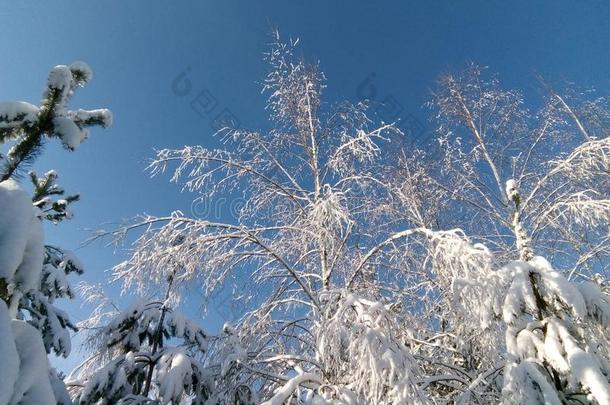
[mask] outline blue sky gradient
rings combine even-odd
[[[0,68],[0,100],[38,101],[51,66],[85,60],[94,70],[94,80],[73,99],[73,108],[110,108],[114,114],[114,125],[109,130],[93,129],[91,138],[72,154],[53,141],[33,167],[41,172],[54,168],[60,173],[59,183],[70,192],[81,192],[82,201],[74,205],[75,220],[47,229],[47,242],[76,250],[87,269],[84,280],[97,283],[107,275],[103,272],[122,258],[99,242],[78,250],[79,243],[89,235],[84,229],[106,227],[143,212],[160,215],[179,209],[189,213],[191,197],[163,178],[151,179],[143,170],[154,148],[199,144],[215,147],[219,141],[212,136],[215,116],[228,110],[245,128],[264,129],[269,126],[264,108],[266,97],[259,92],[267,68],[261,59],[272,29],[277,27],[284,36],[300,37],[302,53],[309,59],[319,60],[328,80],[326,102],[372,96],[378,101],[394,100],[402,107],[402,117],[415,117],[423,129],[428,127],[426,110],[422,108],[439,73],[462,68],[470,61],[490,67],[507,87],[522,88],[534,100],[540,95],[535,76],[539,74],[552,82],[570,81],[582,86],[593,86],[606,93],[610,84],[610,3],[601,1],[453,1],[256,1],[184,1],[94,1],[4,2],[0,10],[0,45],[4,55]],[[190,103],[203,92],[217,101],[210,113],[193,110]],[[180,94],[172,85],[180,74],[185,74],[192,86]],[[222,315],[214,311],[204,324],[214,330],[222,321]],[[71,309],[77,321],[87,314],[74,304]],[[58,363],[67,370],[76,360]],[[227,217],[226,209],[221,209],[221,216]]]

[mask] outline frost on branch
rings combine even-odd
[[[322,300],[326,303],[328,313],[318,321],[313,330],[315,334],[317,350],[315,362],[323,366],[321,373],[313,369],[296,366],[294,370],[295,376],[290,378],[282,377],[286,381],[273,391],[273,396],[263,404],[270,405],[289,403],[300,400],[305,404],[358,404],[362,403],[417,404],[428,403],[418,384],[422,381],[416,361],[407,345],[411,336],[398,326],[408,319],[402,319],[396,307],[390,304],[386,305],[345,292],[333,290],[324,293]]]
[[[492,251],[480,243],[473,243],[461,229],[446,231],[427,232],[428,248],[434,279],[438,286],[439,295],[436,301],[439,308],[437,315],[442,320],[443,326],[437,334],[432,334],[433,342],[453,350],[443,355],[439,352],[442,348],[428,348],[429,357],[448,357],[451,364],[459,365],[466,370],[480,370],[483,374],[490,371],[490,378],[494,375],[493,371],[501,359],[501,354],[496,349],[502,345],[504,338],[498,319],[502,306],[501,291],[505,290],[505,280],[495,271],[496,261]],[[454,335],[458,338],[447,338]]]
[[[175,270],[176,285],[197,285],[207,299],[228,287],[239,312],[235,325],[212,340],[205,363],[214,381],[211,399],[230,404],[237,397],[256,403],[300,398],[311,403],[336,400],[381,401],[398,404],[413,398],[426,402],[418,386],[424,383],[411,356],[407,336],[395,323],[407,317],[398,309],[405,295],[414,301],[413,288],[406,282],[407,262],[412,258],[395,227],[407,226],[406,220],[397,220],[386,209],[393,196],[388,185],[389,163],[381,146],[396,129],[390,124],[377,125],[369,118],[365,104],[342,103],[329,107],[320,100],[325,81],[316,64],[308,64],[293,55],[292,44],[282,44],[276,36],[267,58],[271,70],[263,84],[273,129],[264,132],[226,129],[221,132],[225,148],[218,150],[197,146],[159,150],[148,168],[154,176],[170,171],[170,179],[194,194],[194,203],[213,201],[222,192],[239,194],[244,201],[227,220],[215,220],[204,215],[192,216],[176,211],[164,217],[142,216],[113,232],[100,232],[121,242],[130,231],[138,234],[128,259],[114,268],[114,274],[125,290],[147,293],[161,291],[169,273]],[[344,290],[348,304],[339,303],[335,294],[327,300],[325,294]],[[353,343],[331,335],[335,326],[340,334],[351,334]],[[171,302],[179,302],[181,289],[172,289],[168,296]],[[347,299],[350,289],[356,298]],[[336,363],[324,364],[334,358]]]
[[[608,193],[610,186],[610,136],[597,140],[591,140],[580,145],[576,148],[565,158],[552,161],[548,177],[557,177],[568,183],[577,184],[581,187],[562,194],[551,203],[545,206],[545,214],[549,217],[549,221],[557,226],[572,224],[592,229],[602,227],[610,222],[610,197]]]

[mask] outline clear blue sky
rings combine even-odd
[[[523,88],[535,97],[536,72],[552,81],[571,81],[607,92],[610,87],[610,3],[601,1],[279,1],[113,1],[87,2],[32,1],[4,2],[0,11],[0,41],[3,57],[0,66],[0,100],[38,101],[49,69],[56,64],[68,64],[78,59],[88,62],[94,71],[94,80],[74,98],[72,106],[82,108],[110,107],[115,116],[114,126],[108,130],[94,129],[91,138],[75,153],[68,153],[52,142],[34,168],[40,172],[53,168],[60,173],[60,183],[69,191],[82,193],[82,201],[74,205],[75,219],[47,232],[47,241],[74,250],[87,235],[82,229],[99,227],[144,212],[161,215],[176,209],[190,211],[190,198],[163,178],[151,179],[142,171],[154,147],[177,147],[187,144],[215,145],[211,120],[225,108],[233,113],[244,127],[264,128],[268,125],[259,84],[266,70],[261,58],[271,27],[278,27],[284,36],[300,37],[304,56],[318,59],[329,80],[327,94],[330,101],[343,97],[354,100],[374,88],[377,100],[393,98],[404,108],[403,115],[412,114],[425,125],[425,111],[421,108],[437,75],[472,61],[490,67],[507,86]],[[88,270],[85,281],[103,280],[104,271],[120,260],[111,249],[96,244],[77,251]],[[219,103],[211,114],[201,116],[188,105],[204,89]],[[181,97],[172,91],[172,81],[187,68],[192,87],[189,94]],[[208,322],[211,329],[221,321],[217,313]],[[77,320],[86,313],[75,308]]]

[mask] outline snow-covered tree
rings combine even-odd
[[[273,130],[262,132],[226,128],[220,132],[227,147],[216,151],[199,146],[159,150],[149,167],[154,176],[173,169],[172,179],[198,195],[194,198],[212,198],[220,192],[238,189],[246,200],[234,221],[222,222],[190,217],[179,211],[165,217],[142,216],[113,233],[119,240],[130,232],[140,232],[130,258],[114,268],[115,278],[122,281],[125,289],[147,293],[164,285],[168,272],[179,266],[179,282],[199,284],[207,296],[236,281],[240,286],[232,298],[245,304],[246,310],[230,332],[217,335],[205,362],[214,380],[228,392],[246,392],[262,401],[324,403],[342,400],[399,403],[406,401],[424,402],[424,394],[417,389],[418,370],[409,348],[409,334],[395,323],[404,317],[393,293],[407,283],[398,268],[406,268],[407,256],[392,231],[396,227],[379,202],[390,198],[383,175],[386,171],[381,144],[400,132],[390,123],[375,124],[367,112],[367,104],[343,102],[331,107],[321,101],[325,80],[317,65],[310,65],[292,55],[295,43],[283,44],[277,36],[266,58],[271,70],[264,83]]]
[[[492,371],[480,370],[480,378],[455,398],[457,403],[481,402],[478,386],[494,382],[485,380],[503,370],[503,381],[495,381],[503,392],[497,400],[506,403],[575,403],[608,403],[610,388],[608,368],[610,357],[607,349],[610,332],[607,325],[610,296],[605,285],[590,281],[570,282],[545,259],[539,256],[532,256],[526,261],[517,259],[501,267],[488,249],[476,245],[461,233],[449,232],[436,232],[432,238],[445,240],[438,241],[436,255],[461,259],[454,262],[437,263],[438,267],[456,267],[467,257],[468,262],[482,264],[473,268],[474,273],[453,277],[451,293],[456,302],[452,307],[456,315],[455,320],[463,322],[474,331],[470,338],[489,342],[496,332],[504,332],[504,343],[487,349],[491,352],[495,351],[499,367]]]
[[[55,246],[45,245],[42,272],[37,276],[40,284],[26,293],[19,302],[19,309],[22,314],[21,318],[25,318],[42,333],[47,353],[52,351],[57,355],[68,356],[71,349],[70,336],[69,332],[78,330],[70,320],[68,314],[53,305],[55,300],[65,298],[70,299],[74,298],[75,294],[67,276],[73,273],[81,274],[85,271],[77,257],[70,251]],[[34,205],[40,212],[40,218],[55,223],[71,218],[71,212],[67,210],[71,203],[79,199],[79,195],[72,195],[64,196],[64,190],[56,184],[57,173],[50,171],[40,180],[35,173],[30,172],[34,193],[32,200]],[[54,196],[64,197],[56,200],[51,199]]]
[[[95,286],[83,285],[82,294],[88,302],[96,305],[94,315],[80,326],[90,331],[87,344],[92,354],[71,374],[69,385],[76,401],[81,404],[142,403],[156,402],[178,404],[186,398],[191,398],[193,404],[203,404],[214,392],[214,387],[209,380],[207,371],[198,359],[207,352],[208,337],[194,321],[188,319],[174,308],[176,290],[180,275],[178,266],[167,275],[165,295],[158,299],[139,300],[122,312]]]
[[[162,351],[147,336],[164,323],[163,309],[175,308],[188,284],[201,289],[207,299],[220,290],[243,305],[237,321],[209,339],[207,351],[189,352],[190,375],[184,382],[185,393],[204,403],[327,404],[382,404],[537,402],[608,403],[607,288],[603,277],[608,265],[610,205],[609,139],[600,120],[608,118],[603,98],[586,104],[549,90],[543,106],[536,114],[526,110],[520,92],[503,90],[496,79],[487,80],[476,66],[463,76],[443,76],[431,102],[439,124],[438,157],[421,150],[392,151],[390,160],[387,153],[401,135],[392,122],[376,124],[365,102],[328,105],[321,100],[326,81],[318,67],[293,56],[294,42],[283,44],[276,35],[267,58],[271,69],[263,84],[272,130],[254,131],[225,128],[219,132],[224,148],[212,149],[196,146],[159,150],[149,166],[152,176],[171,171],[171,180],[208,202],[221,193],[240,194],[245,202],[235,217],[224,221],[193,217],[177,211],[163,217],[141,216],[114,231],[98,231],[96,238],[109,235],[119,242],[132,233],[137,234],[129,258],[114,268],[114,280],[145,297],[167,297],[151,310],[155,315],[124,323],[125,316],[97,324],[106,335],[114,337],[117,323],[127,325],[124,334],[135,337],[147,355],[139,362],[125,349],[99,359],[103,372],[83,388],[96,402],[107,392],[136,400],[168,400],[163,393]],[[193,363],[207,382],[203,391],[198,384]],[[121,372],[125,376],[115,388],[108,376]],[[93,353],[110,353],[107,343]]]
[[[520,92],[502,90],[496,78],[487,81],[479,68],[472,67],[464,74],[443,76],[430,104],[437,112],[440,166],[430,160],[420,181],[434,189],[431,194],[437,215],[436,228],[460,230],[435,232],[423,243],[430,258],[422,273],[431,275],[427,285],[439,310],[431,313],[432,324],[439,321],[448,351],[437,350],[437,356],[447,359],[461,358],[467,372],[479,375],[475,380],[478,387],[486,385],[499,392],[502,385],[498,375],[504,376],[503,400],[509,402],[563,401],[607,403],[608,383],[604,364],[609,360],[602,344],[589,347],[587,342],[606,342],[607,331],[603,324],[596,324],[583,303],[587,299],[577,291],[594,288],[591,279],[605,278],[608,264],[610,209],[609,135],[600,125],[599,118],[607,117],[605,102],[601,98],[584,110],[597,112],[581,116],[551,89],[540,111],[532,115],[524,106]],[[411,183],[416,164],[405,158],[396,180],[397,187]],[[473,400],[473,389],[454,389],[457,400]],[[410,193],[400,203],[418,206],[421,197]],[[592,363],[585,370],[568,359],[573,355]],[[545,353],[540,342],[549,342],[556,348]],[[607,298],[596,290],[592,294],[602,302]],[[564,363],[556,363],[558,356],[564,356]],[[550,262],[563,271],[554,270]],[[590,377],[583,381],[582,372]]]
[[[484,71],[474,65],[461,74],[442,76],[430,104],[436,115],[442,164],[434,168],[434,181],[445,193],[446,208],[439,225],[446,229],[458,227],[492,249],[498,257],[508,261],[516,256],[536,254],[561,263],[570,270],[566,275],[572,280],[575,276],[588,277],[607,271],[610,244],[607,226],[610,219],[608,161],[610,150],[609,132],[603,130],[610,108],[603,97],[586,104],[570,98],[579,108],[573,107],[553,90],[549,88],[540,108],[533,113],[525,107],[523,95],[519,91],[502,89],[496,77],[488,78]],[[531,249],[532,253],[525,253],[522,249]],[[515,225],[523,228],[516,232]]]
[[[73,298],[73,291],[67,279],[70,273],[82,273],[82,267],[72,253],[57,247],[44,245],[43,220],[57,223],[70,218],[69,204],[79,199],[77,195],[63,196],[64,192],[56,183],[57,174],[51,170],[41,178],[31,171],[33,196],[29,196],[15,180],[20,169],[35,159],[47,138],[58,137],[66,148],[73,150],[88,136],[87,127],[94,125],[108,126],[112,122],[109,110],[67,110],[67,103],[76,88],[84,86],[91,78],[91,71],[86,64],[79,62],[68,66],[60,65],[52,69],[40,105],[36,106],[25,102],[0,102],[0,144],[13,142],[6,156],[0,156],[0,207],[0,303],[2,338],[0,342],[1,349],[6,356],[9,375],[0,379],[2,403],[19,404],[65,404],[71,402],[61,379],[48,364],[47,353],[53,352],[58,355],[67,356],[71,347],[69,330],[77,330],[68,315],[54,305],[56,298]]]
[[[510,403],[536,402],[557,404],[568,403],[610,403],[610,364],[608,319],[610,296],[602,292],[599,286],[592,282],[571,283],[541,257],[533,257],[527,262],[516,262],[501,270],[512,280],[506,294],[503,307],[503,319],[508,327],[506,333],[507,365],[504,371],[504,398]]]

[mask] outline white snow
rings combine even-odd
[[[536,307],[536,301],[528,275],[533,270],[532,266],[525,262],[519,261],[515,261],[505,266],[502,271],[513,274],[513,280],[506,294],[503,307],[503,316],[504,322],[510,325],[516,322],[521,314],[523,309],[533,312]]]
[[[610,327],[610,297],[604,294],[596,284],[592,282],[584,282],[576,285],[583,297],[585,301],[589,315],[594,319],[607,328]]]
[[[504,321],[509,325],[506,335],[507,351],[513,360],[509,364],[505,376],[505,394],[507,398],[514,394],[521,398],[526,398],[531,401],[535,398],[553,403],[558,402],[555,390],[547,381],[542,371],[542,365],[549,366],[569,381],[572,387],[582,386],[599,404],[610,404],[610,386],[594,354],[587,352],[580,342],[584,329],[580,325],[588,315],[603,325],[607,320],[608,303],[610,298],[604,295],[594,283],[578,284],[570,282],[560,273],[553,269],[550,263],[542,257],[535,257],[528,262],[517,261],[505,266],[504,271],[509,272],[513,275],[512,283],[506,294],[504,305]],[[540,318],[539,299],[547,304],[542,319],[532,319],[532,315]]]
[[[23,252],[22,261],[16,271],[14,278],[14,282],[17,288],[25,293],[29,290],[37,287],[40,282],[44,256],[44,238],[42,221],[32,214],[28,230],[28,238],[25,248]],[[28,208],[33,209],[30,202]]]
[[[33,217],[33,208],[29,197],[14,180],[7,180],[0,183],[0,224],[0,277],[5,279],[7,282],[11,282],[15,272],[23,260],[24,253],[28,240],[31,224]]]
[[[79,122],[85,122],[91,120],[95,120],[101,122],[102,127],[106,128],[112,125],[113,121],[113,115],[109,109],[101,109],[87,110],[80,109],[71,112],[72,118]]]
[[[163,399],[165,403],[178,403],[184,393],[185,383],[191,379],[192,371],[191,361],[189,357],[179,349],[174,350],[169,350],[161,356],[159,369],[156,377],[159,387],[160,395]]]
[[[169,325],[173,328],[173,332],[174,336],[179,337],[183,337],[185,332],[186,319],[183,314],[182,314],[174,310],[169,317]]]
[[[123,395],[127,392],[131,391],[131,386],[127,381],[127,377],[125,367],[133,367],[133,353],[129,352],[124,357],[120,357],[97,370],[91,375],[86,376],[86,380],[80,393],[79,398],[79,403],[95,403],[95,401],[100,395],[113,396],[119,396]]]
[[[565,328],[561,324],[559,320],[555,319],[550,319],[546,324],[546,331],[543,349],[540,357],[548,362],[555,369],[562,373],[568,373],[570,370],[570,366],[565,357],[565,351],[563,339],[561,335]]]
[[[580,348],[575,340],[565,327],[558,327],[559,336],[562,340],[570,367],[569,371],[571,371],[573,383],[577,381],[584,387],[590,391],[592,396],[596,399],[599,404],[610,405],[610,386],[607,379],[600,370],[593,356]]]
[[[79,128],[73,120],[67,117],[59,116],[54,118],[54,124],[55,132],[60,138],[63,145],[70,150],[75,150],[80,145],[82,141],[88,137],[88,130]]]
[[[26,102],[19,101],[17,102],[0,102],[0,128],[12,128],[17,126],[24,122],[34,122],[40,109],[36,106]]]
[[[289,380],[281,387],[277,390],[273,397],[266,401],[260,405],[282,405],[286,403],[286,402],[298,387],[301,384],[308,381],[313,381],[317,383],[321,383],[320,379],[317,375],[310,373],[304,373],[296,376]]]
[[[42,223],[35,214],[36,210],[33,206],[29,196],[12,179],[0,183],[0,228],[0,275],[12,295],[10,308],[11,318],[16,316],[18,303],[23,294],[29,290],[36,287],[40,280],[44,254],[44,241]]]
[[[171,330],[173,336],[180,338],[184,338],[186,342],[197,344],[202,351],[207,350],[207,339],[205,334],[201,328],[193,321],[186,318],[183,314],[175,310],[166,317],[167,323]]]
[[[11,326],[11,320],[8,313],[8,310],[3,300],[0,299],[0,357],[1,361],[0,372],[0,404],[7,404],[12,395],[13,387],[17,380],[20,364],[20,360],[17,351]]]
[[[69,264],[78,272],[80,273],[84,272],[85,268],[81,261],[75,253],[71,251],[66,249],[62,249],[62,253],[63,259],[59,266],[59,267],[64,268]]]
[[[57,405],[73,405],[73,401],[72,401],[64,383],[59,377],[56,370],[53,368],[49,368],[49,374],[50,382],[52,387]]]
[[[519,194],[516,181],[513,179],[508,179],[510,180],[506,181],[505,187],[505,191],[507,196],[510,201],[514,200]]]
[[[505,403],[511,404],[536,403],[550,405],[561,405],[562,403],[553,387],[541,372],[536,363],[529,360],[526,360],[518,364],[510,363],[508,364],[505,371],[503,395],[505,399]]]
[[[49,378],[49,371],[47,355],[39,331],[32,326],[23,321],[17,320],[12,320],[12,328],[16,345],[20,360],[20,366],[17,380],[14,386],[12,398],[9,404],[32,405],[55,405],[55,399]]]
[[[75,61],[70,66],[70,72],[80,75],[82,81],[82,85],[86,84],[91,80],[93,76],[93,72],[87,63],[80,61]]]
[[[50,71],[47,83],[48,87],[53,89],[64,90],[69,89],[71,85],[72,79],[72,74],[69,68],[65,65],[57,65]]]
[[[10,309],[12,317],[16,316],[18,302],[22,295],[31,289],[36,287],[40,280],[44,254],[44,241],[42,224],[39,218],[35,215],[36,210],[27,194],[12,179],[0,183],[0,231],[0,276],[4,280],[12,294]]]

